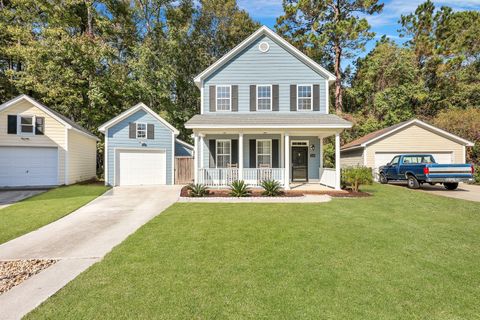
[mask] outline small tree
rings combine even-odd
[[[359,191],[360,185],[371,185],[373,182],[373,177],[371,168],[366,167],[362,166],[355,167],[350,167],[342,170],[342,184],[351,186],[352,191],[357,192]]]

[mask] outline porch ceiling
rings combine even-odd
[[[308,113],[304,112],[274,113],[271,112],[267,113],[221,113],[196,115],[184,124],[187,129],[340,129],[351,128],[351,123],[333,114]]]

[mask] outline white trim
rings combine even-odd
[[[272,139],[256,139],[255,153],[256,157],[256,168],[259,168],[258,163],[258,158],[259,154],[258,151],[258,142],[260,141],[264,142],[269,141],[270,143],[270,148],[269,152],[270,160],[270,168],[272,168],[273,157],[272,144]],[[261,154],[264,155],[268,155],[266,154]]]
[[[194,146],[184,141],[177,138],[175,138],[175,141],[179,143],[180,144],[181,144],[192,151],[194,151]]]
[[[194,183],[197,184],[198,182],[198,164],[199,160],[198,153],[199,155],[198,148],[199,145],[198,140],[198,134],[194,133],[193,136],[194,134],[193,140],[194,138]]]
[[[257,85],[256,86],[256,111],[261,112],[265,112],[272,111],[273,101],[273,86],[270,84],[259,84]],[[259,93],[258,95],[259,89],[259,87],[269,87],[270,89],[270,104],[269,109],[260,109],[258,108],[259,104],[259,99],[266,100],[266,98],[259,98]]]
[[[231,112],[232,110],[232,86],[230,85],[216,85],[215,88],[215,111],[218,112]],[[219,86],[221,88],[229,88],[229,94],[230,92],[229,101],[229,109],[227,110],[219,110],[218,107],[218,90]],[[225,100],[228,98],[220,98]]]
[[[372,143],[396,132],[412,124],[414,124],[425,127],[437,133],[442,134],[454,140],[456,140],[462,143],[466,146],[474,146],[474,143],[455,135],[433,126],[426,123],[420,120],[416,119],[412,119],[412,120],[396,128],[381,135],[363,143],[359,146],[363,147],[367,146],[367,145]]]
[[[186,125],[185,128],[190,129],[215,129],[219,128],[224,129],[247,129],[251,128],[256,129],[258,128],[263,129],[269,128],[276,129],[282,129],[286,128],[293,129],[336,129],[340,129],[351,128],[352,126],[351,124],[341,125],[266,125],[262,124],[254,125],[234,125],[212,124],[206,124],[202,125]]]
[[[296,92],[297,97],[296,102],[296,110],[299,112],[308,112],[313,111],[313,84],[297,84],[296,86],[297,94]],[[299,97],[299,88],[301,87],[310,87],[310,90],[311,94],[310,98],[304,97]],[[310,99],[310,109],[299,109],[299,99]]]
[[[285,181],[284,182],[284,189],[286,190],[290,190],[290,172],[291,168],[290,157],[290,137],[289,133],[286,132],[284,135],[284,141],[285,145],[284,152],[285,164],[284,169],[285,167],[284,177]]]
[[[197,86],[201,86],[201,81],[207,77],[230,60],[259,37],[263,35],[268,35],[281,46],[295,56],[301,61],[319,73],[327,77],[327,81],[333,81],[337,78],[334,75],[314,61],[292,45],[287,41],[267,27],[266,26],[262,26],[238,45],[194,78],[194,81]]]
[[[68,130],[69,129],[65,128],[65,140],[66,138],[65,148],[64,171],[64,184],[67,185],[68,185],[69,181],[68,176],[69,164],[68,166],[69,154],[69,135]]]
[[[201,98],[200,103],[200,114],[203,114],[204,112],[204,90],[203,81],[201,81],[200,88],[200,94]]]
[[[147,137],[148,125],[146,122],[135,122],[136,128],[136,137],[137,141],[139,139],[145,139],[146,141]],[[139,132],[138,126],[139,124],[142,125],[146,126],[145,127],[144,132],[145,130],[145,136],[143,138],[138,136],[138,130]]]
[[[49,108],[27,95],[22,94],[0,105],[0,112],[5,110],[22,100],[25,100],[29,102],[46,113],[48,115],[63,125],[68,129],[71,129],[88,137],[97,141],[99,141],[98,137],[97,137],[90,133],[87,133],[74,127],[58,116],[54,113]]]
[[[239,173],[238,171],[239,176],[238,178],[239,180],[243,180],[244,163],[243,158],[244,154],[244,145],[243,147],[244,139],[244,135],[241,131],[238,135],[238,143],[239,147],[238,158],[239,158],[238,163]]]
[[[109,153],[108,144],[108,130],[107,128],[105,132],[104,145],[104,177],[105,185],[109,185],[109,181],[108,172],[109,174],[108,165],[108,151]],[[112,183],[111,185],[113,185]]]
[[[133,114],[141,109],[152,115],[152,116],[163,124],[169,129],[174,132],[175,136],[179,134],[179,131],[164,119],[144,104],[143,103],[139,103],[117,116],[100,126],[98,130],[103,133],[108,128],[119,122],[124,119]]]
[[[462,155],[463,163],[466,163],[466,146],[463,146],[462,149]]]
[[[219,168],[218,165],[218,154],[219,156],[218,149],[218,142],[224,142],[228,141],[230,144],[230,150],[229,154],[230,160],[230,165],[232,161],[232,139],[215,139],[215,168]],[[228,155],[223,153],[220,155]]]
[[[36,117],[35,115],[27,114],[17,114],[17,135],[20,136],[35,136],[36,124]],[[29,118],[33,119],[32,120],[32,131],[31,133],[27,132],[22,132],[21,127],[22,127],[21,120],[22,117]],[[44,126],[45,128],[45,123]]]

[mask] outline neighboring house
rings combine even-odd
[[[474,146],[474,143],[426,123],[417,119],[413,119],[371,133],[349,143],[343,146],[341,150],[341,161],[342,167],[355,166],[359,165],[366,166],[373,168],[376,176],[379,167],[388,163],[398,154],[419,153],[425,153],[432,154],[437,162],[446,164],[457,163],[465,163],[466,159],[466,146]]]
[[[22,95],[0,105],[0,187],[28,187],[66,185],[91,179],[96,177],[96,147],[97,137],[71,120],[63,116],[26,95]]]
[[[195,181],[206,185],[223,187],[235,180],[245,180],[249,185],[256,186],[264,179],[273,179],[279,181],[288,190],[293,183],[316,182],[340,189],[340,165],[333,169],[323,169],[323,139],[335,135],[337,164],[340,157],[340,133],[345,129],[351,127],[351,123],[329,113],[329,84],[336,80],[333,75],[265,26],[263,26],[232,50],[200,74],[194,80],[201,93],[201,113],[195,116],[186,123],[185,127],[193,130],[195,145]]]
[[[174,158],[177,151],[175,145],[180,145],[178,153],[183,153],[187,152],[185,147],[186,143],[175,138],[180,132],[143,103],[139,103],[101,126],[98,130],[105,134],[105,183],[112,186],[129,185],[151,185],[174,184]]]
[[[194,155],[194,147],[191,145],[177,138],[175,141],[175,157],[193,157]]]

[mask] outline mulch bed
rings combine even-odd
[[[56,263],[58,261],[52,259],[46,260],[35,259],[31,260],[0,261],[0,295],[14,287],[18,285],[27,279]]]
[[[290,190],[288,191],[284,191],[281,197],[301,197],[307,194],[312,195],[328,195],[332,197],[347,198],[368,197],[372,195],[370,193],[362,192],[354,192],[350,190],[334,191],[302,191]],[[209,194],[205,197],[230,197],[228,189],[209,189]],[[264,197],[261,190],[253,189],[255,190],[251,190],[250,197]],[[181,189],[180,197],[189,197],[189,193],[187,185]]]

